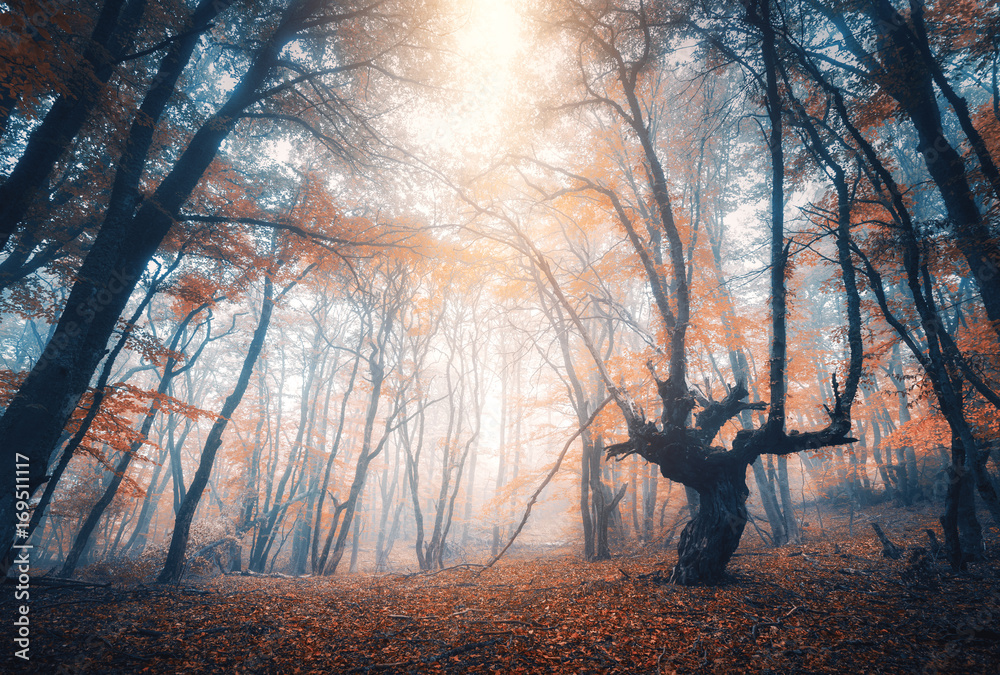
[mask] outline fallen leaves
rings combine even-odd
[[[574,554],[550,555],[543,559],[511,558],[476,577],[474,569],[458,567],[432,575],[351,576],[316,579],[224,577],[181,589],[152,586],[38,589],[45,594],[33,616],[32,672],[53,672],[62,665],[80,672],[121,673],[288,673],[473,672],[535,673],[840,672],[849,667],[870,672],[986,672],[1000,660],[1000,592],[994,563],[986,563],[962,576],[952,576],[943,562],[936,563],[937,586],[918,586],[908,581],[906,560],[886,560],[869,532],[852,537],[808,542],[793,549],[742,549],[732,563],[730,582],[718,587],[682,588],[657,584],[647,572],[670,567],[672,554],[655,550],[602,563],[586,563]],[[914,526],[891,534],[903,547],[920,543],[921,528]]]

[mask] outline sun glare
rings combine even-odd
[[[444,98],[437,101],[439,106],[427,109],[409,120],[416,142],[425,152],[440,153],[462,162],[493,154],[517,129],[519,115],[516,109],[521,88],[519,63],[524,41],[524,22],[519,1],[456,0],[452,6],[455,18],[442,64],[447,74],[443,84]]]
[[[464,7],[469,22],[459,31],[458,43],[462,54],[481,67],[495,69],[501,76],[509,69],[517,53],[521,39],[521,16],[518,10],[518,0],[493,1],[489,0],[473,0],[459,4],[460,8]]]

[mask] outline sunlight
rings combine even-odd
[[[453,9],[456,18],[454,31],[447,36],[448,42],[441,66],[446,74],[443,84],[444,97],[409,118],[407,124],[417,145],[432,154],[439,153],[459,161],[466,161],[489,156],[518,132],[520,115],[516,108],[521,88],[519,56],[524,44],[524,21],[519,0],[496,2],[484,0],[456,0]]]
[[[286,0],[182,2],[0,2],[0,458],[0,547],[9,593],[0,605],[16,635],[6,657],[27,672],[188,672],[717,673],[838,673],[857,663],[881,672],[996,672],[1000,657],[1000,502],[995,454],[1000,444],[1000,262],[1000,100],[996,19],[984,2],[795,2],[691,3],[517,0]]]
[[[464,4],[468,17],[468,22],[459,34],[458,42],[463,54],[485,67],[497,67],[502,74],[510,65],[519,48],[522,35],[522,19],[517,0],[505,0],[498,2],[491,0],[473,0],[464,3],[459,0],[460,6]]]

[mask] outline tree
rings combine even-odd
[[[144,269],[168,234],[225,140],[247,114],[303,86],[318,92],[372,64],[372,51],[360,45],[355,53],[345,47],[346,58],[333,67],[313,62],[305,65],[305,73],[282,59],[283,50],[295,40],[323,40],[336,35],[338,30],[366,20],[372,30],[380,30],[397,19],[373,12],[380,3],[332,10],[315,0],[297,0],[280,10],[274,27],[251,40],[255,46],[246,71],[218,109],[199,127],[150,196],[141,200],[137,188],[150,146],[149,121],[155,122],[157,115],[138,114],[116,170],[116,188],[104,215],[104,222],[80,269],[57,326],[44,351],[0,419],[0,444],[6,461],[13,462],[15,451],[28,457],[30,492],[44,482],[48,459],[65,424],[94,373],[115,324]],[[182,66],[169,52],[164,63],[174,78],[155,79],[144,101],[161,112]],[[0,542],[13,542],[13,497],[0,499]],[[13,494],[13,475],[3,474],[8,493]],[[289,65],[296,75],[289,80],[282,75]],[[341,98],[328,99],[321,107],[340,104]],[[336,141],[329,137],[326,142],[336,148]]]
[[[667,379],[661,380],[653,373],[662,407],[659,423],[649,421],[631,396],[608,375],[592,340],[584,339],[627,424],[628,440],[607,447],[608,457],[619,458],[635,453],[659,466],[662,475],[697,490],[700,509],[681,534],[678,563],[670,579],[684,585],[719,581],[747,523],[745,469],[763,454],[787,455],[805,450],[851,442],[850,406],[861,375],[860,315],[857,289],[850,286],[853,268],[849,259],[840,258],[848,301],[851,361],[843,396],[834,378],[834,402],[826,428],[802,433],[786,431],[785,415],[787,346],[785,332],[787,251],[783,223],[784,170],[782,120],[783,105],[778,88],[776,40],[771,4],[766,2],[747,4],[747,22],[760,35],[766,107],[771,125],[768,143],[771,159],[771,304],[772,326],[768,415],[766,423],[754,430],[739,431],[729,451],[711,445],[724,423],[748,409],[758,409],[762,406],[746,402],[747,383],[738,381],[721,401],[705,403],[693,422],[689,419],[696,403],[687,385],[686,332],[690,322],[690,295],[682,238],[675,219],[665,175],[640,99],[642,77],[652,65],[662,22],[646,8],[610,7],[601,13],[567,12],[564,21],[580,38],[583,54],[595,59],[591,64],[581,59],[579,69],[586,79],[590,73],[613,72],[613,85],[601,89],[589,78],[582,83],[588,95],[582,104],[602,106],[632,132],[649,177],[648,191],[668,247],[673,305],[666,296],[667,281],[654,264],[633,223],[633,217],[615,192],[583,177],[571,174],[577,189],[603,194],[641,261],[669,339]],[[534,260],[583,337],[589,333],[563,294],[544,256],[532,244]]]
[[[273,293],[273,282],[270,275],[265,277],[263,301],[258,322],[244,359],[242,368],[232,393],[228,396],[209,433],[200,457],[198,469],[178,509],[171,541],[163,569],[157,579],[158,583],[177,583],[183,575],[186,548],[192,520],[210,476],[226,427],[240,403],[250,382],[254,367],[263,348],[274,306],[303,277],[311,271],[315,264],[307,267],[275,297]]]

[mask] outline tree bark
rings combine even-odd
[[[212,470],[217,452],[221,446],[223,434],[233,414],[239,405],[247,388],[256,362],[263,348],[273,309],[273,288],[271,279],[267,276],[259,321],[246,354],[240,374],[233,392],[228,396],[207,438],[196,473],[177,514],[173,533],[163,569],[157,579],[157,583],[178,583],[183,573],[185,554],[192,520]]]
[[[729,461],[718,466],[715,473],[698,491],[700,504],[697,513],[682,531],[678,548],[678,562],[671,572],[670,581],[682,585],[692,585],[717,582],[723,578],[727,564],[738,546],[748,518],[745,503],[749,493],[744,480],[746,465],[738,461]]]

